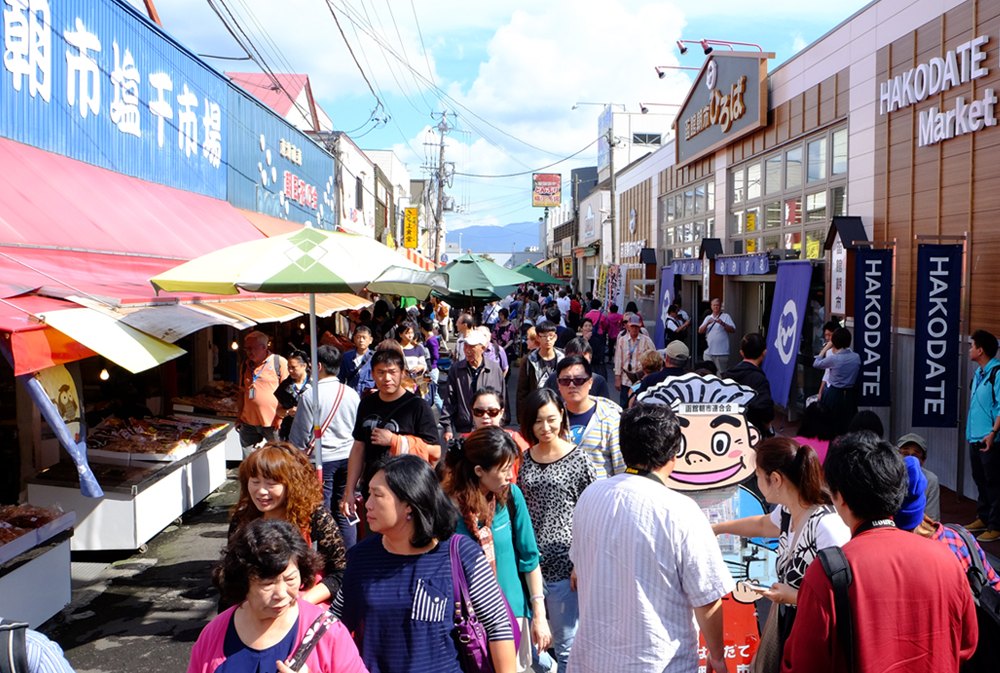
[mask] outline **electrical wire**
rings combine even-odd
[[[328,7],[337,27],[342,39],[371,93],[381,105],[381,100],[376,93],[375,90],[361,66],[352,48],[349,43],[330,0],[325,0]]]
[[[584,147],[572,154],[547,165],[534,169],[522,172],[495,175],[477,174],[456,172],[456,175],[475,178],[488,178],[492,179],[517,177],[545,170],[575,157],[581,154],[600,140],[600,138],[596,138]]]

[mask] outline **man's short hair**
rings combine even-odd
[[[600,300],[596,299],[592,299],[590,302],[590,308],[593,310],[600,310],[602,305]]]
[[[589,361],[581,355],[567,355],[559,360],[556,366],[556,373],[557,377],[568,368],[575,365],[579,365],[583,367],[588,377],[592,377],[593,373],[592,367]]]
[[[545,310],[545,318],[550,321],[556,323],[560,321],[561,316],[561,312],[557,305],[551,303]]]
[[[766,348],[766,342],[763,336],[758,333],[748,333],[743,338],[740,345],[740,349],[744,358],[751,360],[755,360],[762,356]]]
[[[620,449],[625,462],[630,468],[644,470],[655,470],[665,465],[677,455],[681,440],[680,424],[674,411],[665,405],[639,402],[621,414],[619,429],[619,437]]]
[[[672,315],[676,314],[680,311],[678,307],[675,303],[671,303],[668,307],[667,311],[668,315]]]
[[[329,345],[322,345],[317,350],[317,361],[327,373],[336,375],[339,371],[341,363],[342,357],[340,350],[333,346]]]
[[[372,370],[379,365],[396,365],[400,370],[404,370],[404,358],[401,352],[391,348],[381,350],[377,350],[372,358],[371,363]]]
[[[475,326],[475,321],[473,317],[466,313],[464,313],[459,316],[457,323],[464,325],[471,328]]]
[[[824,465],[824,473],[830,490],[841,497],[854,516],[863,521],[869,521],[894,516],[899,509],[906,495],[908,480],[903,458],[891,444],[881,439],[871,432],[863,431],[843,435],[832,441]]]
[[[834,320],[825,322],[823,326],[823,331],[827,331],[831,332],[831,334],[841,327],[840,323]]]
[[[842,349],[850,347],[852,340],[851,332],[846,328],[840,327],[834,331],[831,339],[832,345],[838,349]]]
[[[354,335],[357,335],[358,333],[367,334],[368,336],[372,336],[372,331],[369,326],[362,324],[356,327],[354,331]]]
[[[549,320],[542,320],[535,326],[536,334],[540,334],[557,332],[557,327],[555,323]]]
[[[255,330],[248,333],[244,338],[244,343],[252,341],[264,346],[269,346],[270,342],[270,337],[265,333],[259,330]]]
[[[584,356],[588,354],[593,355],[593,349],[588,340],[582,337],[575,337],[568,342],[563,349],[566,356],[575,355]]]
[[[998,349],[998,345],[996,337],[990,332],[986,330],[976,330],[972,335],[972,340],[975,345],[983,350],[985,355],[991,359],[997,355]]]

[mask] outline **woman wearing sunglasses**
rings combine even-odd
[[[598,477],[593,462],[583,450],[568,440],[568,414],[559,397],[551,389],[543,388],[531,393],[526,400],[520,419],[521,426],[532,445],[524,457],[518,484],[524,496],[541,555],[541,566],[548,620],[559,671],[565,671],[578,624],[579,612],[569,552],[572,535],[573,512],[581,492]]]
[[[504,408],[500,393],[492,387],[485,387],[477,390],[473,398],[471,410],[472,414],[473,431],[484,427],[503,427]],[[519,431],[504,428],[514,440],[521,454],[530,446]],[[519,457],[515,467],[515,477],[521,461]]]

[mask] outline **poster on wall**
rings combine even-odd
[[[608,269],[607,280],[607,301],[609,305],[615,304],[622,310],[624,303],[624,272],[621,265],[610,265]]]
[[[795,375],[803,322],[805,318],[809,287],[812,274],[812,264],[808,261],[791,261],[778,263],[775,289],[767,338],[767,352],[762,368],[769,382],[773,399],[779,406],[787,406],[791,385]]]
[[[854,349],[861,357],[861,369],[859,373],[859,406],[890,406],[890,386],[893,250],[860,248],[855,252]]]
[[[960,315],[963,246],[959,244],[920,244],[917,253],[917,279],[914,323],[915,331],[912,420],[911,425],[917,427],[956,427],[958,416],[957,394],[959,365]]]
[[[674,271],[672,266],[666,266],[661,269],[659,311],[657,317],[654,340],[655,345],[659,348],[665,348],[666,335],[667,311],[670,305],[674,303],[675,295]]]

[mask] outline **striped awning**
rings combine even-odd
[[[400,253],[410,261],[415,264],[420,268],[427,271],[433,271],[438,267],[432,259],[426,257],[420,253],[413,249],[407,248],[396,248]]]

